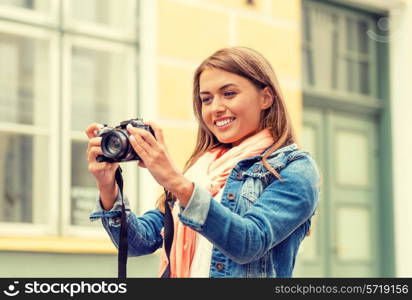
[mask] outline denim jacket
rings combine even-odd
[[[318,203],[320,175],[315,162],[307,152],[298,149],[295,143],[274,151],[265,161],[281,175],[280,181],[262,164],[261,159],[264,153],[241,161],[233,168],[226,181],[220,203],[211,197],[209,192],[194,181],[194,191],[186,207],[181,207],[179,215],[180,221],[204,236],[213,244],[210,272],[210,277],[291,277],[299,246],[310,228],[311,220]],[[152,253],[162,246],[163,240],[160,233],[164,224],[164,215],[155,208],[138,217],[132,212],[128,211],[129,231],[128,229],[129,256],[138,256]],[[104,211],[99,200],[90,217],[91,220],[102,219],[103,225],[113,242],[118,247],[120,225],[121,199],[119,194],[111,211]],[[127,199],[125,199],[126,207],[128,207]]]

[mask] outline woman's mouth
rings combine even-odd
[[[232,117],[234,118],[227,118],[222,120],[216,121],[214,122],[217,128],[221,130],[230,127],[233,122],[236,118]]]

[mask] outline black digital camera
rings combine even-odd
[[[124,120],[117,126],[113,128],[106,125],[98,131],[97,136],[102,137],[101,146],[102,151],[104,155],[98,155],[95,159],[99,162],[107,162],[111,163],[120,162],[124,162],[136,160],[141,160],[141,159],[134,150],[132,146],[129,141],[129,137],[130,135],[127,130],[127,125],[130,124],[134,127],[145,129],[155,136],[154,132],[150,126],[144,124],[142,119],[137,119]]]

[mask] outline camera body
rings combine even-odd
[[[137,119],[132,119],[121,122],[119,126],[113,127],[109,127],[106,125],[100,130],[98,131],[97,136],[102,137],[101,146],[103,155],[98,155],[95,159],[99,162],[107,162],[111,163],[132,161],[141,159],[134,150],[132,146],[129,141],[129,134],[126,127],[129,124],[137,128],[141,128],[148,131],[154,136],[155,135],[152,129],[149,125],[145,125],[142,119],[136,118]]]

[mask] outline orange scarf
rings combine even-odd
[[[212,197],[216,196],[226,182],[227,178],[231,171],[239,161],[261,154],[261,153],[275,142],[268,129],[264,129],[256,134],[244,140],[240,144],[229,149],[222,147],[216,148],[202,155],[190,169],[185,173],[185,177],[192,181],[194,180],[201,185],[209,190]],[[197,232],[180,222],[178,215],[180,209],[177,202],[172,211],[174,222],[174,236],[170,256],[171,278],[182,277],[189,277],[191,263],[194,255]],[[167,266],[168,260],[163,246],[161,257],[159,277],[163,273]]]

